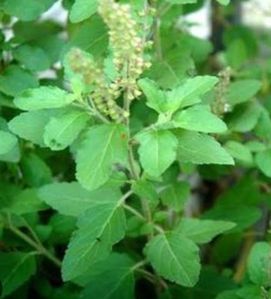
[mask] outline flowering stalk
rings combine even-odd
[[[91,55],[79,49],[72,49],[68,57],[70,66],[72,71],[80,75],[85,85],[90,87],[90,92],[91,102],[94,103],[96,109],[103,115],[116,122],[125,122],[129,116],[129,103],[134,99],[140,96],[141,92],[137,85],[137,80],[146,68],[150,67],[150,62],[146,61],[144,54],[145,48],[149,47],[150,43],[145,41],[144,34],[140,35],[138,25],[133,17],[130,5],[116,3],[112,0],[100,0],[99,12],[109,29],[109,37],[111,50],[113,54],[113,65],[118,75],[115,79],[110,81],[101,67],[96,63]],[[123,94],[124,96],[124,109],[117,104],[117,99]]]
[[[119,4],[112,0],[100,0],[99,12],[109,29],[109,34],[110,44],[113,54],[113,59],[114,65],[120,75],[120,76],[115,83],[119,88],[126,91],[128,100],[130,101],[140,96],[141,93],[137,85],[137,80],[144,71],[146,69],[150,67],[150,62],[145,60],[144,53],[145,48],[149,46],[149,43],[145,42],[145,37],[139,34],[138,25],[133,17],[130,5],[126,4]]]

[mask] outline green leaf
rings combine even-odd
[[[176,158],[177,140],[175,136],[170,131],[160,130],[151,130],[138,134],[136,139],[140,142],[139,151],[140,161],[143,167],[147,174],[154,177],[158,177],[173,163]]]
[[[197,283],[199,275],[200,269],[199,254],[199,250],[195,243],[180,234],[174,233],[168,233],[166,234],[161,234],[154,237],[145,247],[144,251],[148,259],[158,274],[171,281],[183,286],[188,287],[192,287]]]
[[[259,152],[263,151],[267,149],[266,145],[260,141],[255,140],[252,140],[248,141],[245,145],[249,150],[251,152]]]
[[[32,253],[26,253],[16,252],[8,253],[0,252],[0,279],[2,286],[2,297],[6,296],[10,294],[24,283],[35,273],[36,269],[35,259]]]
[[[271,177],[271,150],[269,149],[264,151],[263,151],[256,154],[255,160],[256,164],[263,174],[264,173],[267,177]]]
[[[225,6],[230,4],[230,1],[232,0],[215,0],[222,5],[226,5]]]
[[[56,213],[50,219],[50,220],[49,224],[52,229],[52,231],[50,237],[50,242],[51,242],[55,245],[61,244],[61,245],[65,244],[66,245],[69,241],[73,231],[76,229],[76,220],[74,217],[70,216],[66,216]]]
[[[32,71],[42,71],[48,69],[50,66],[50,60],[48,56],[45,51],[41,48],[28,45],[22,45],[14,50],[13,54],[15,59],[17,60],[28,69]]]
[[[143,199],[148,201],[151,208],[155,208],[158,205],[159,201],[159,197],[157,192],[152,182],[145,180],[138,180],[134,182],[132,186],[132,191],[138,196]]]
[[[43,210],[46,208],[45,204],[41,201],[39,197],[38,198],[37,190],[33,189],[26,189],[18,193],[12,198],[10,206],[8,208],[9,210],[18,215],[29,214],[27,213],[32,213]]]
[[[138,81],[139,86],[143,92],[146,96],[147,100],[147,106],[155,110],[159,113],[159,112],[162,113],[167,111],[167,101],[166,97],[165,92],[159,89],[158,85],[153,81],[149,79],[145,78]]]
[[[228,92],[226,96],[226,100],[230,105],[234,105],[242,103],[247,101],[251,99],[258,93],[260,89],[262,84],[261,81],[249,79],[245,80],[242,80],[234,82],[230,84]]]
[[[270,293],[265,290],[260,286],[258,286],[247,284],[248,285],[244,285],[243,287],[236,291],[236,293],[238,296],[238,298],[247,299],[256,299],[265,298],[269,298]]]
[[[54,0],[38,0],[40,1],[32,0],[4,0],[3,7],[4,11],[8,14],[12,16],[15,16],[20,19],[24,21],[29,21],[37,19],[40,15],[48,9],[49,9],[51,5],[56,1]]]
[[[45,127],[49,121],[52,116],[57,112],[53,110],[41,110],[39,111],[34,111],[26,112],[22,113],[14,118],[9,122],[9,128],[12,132],[20,137],[20,138],[28,140],[36,144],[41,146],[45,146],[43,138]]]
[[[200,97],[204,95],[204,94],[212,89],[218,81],[217,77],[209,76],[199,76],[192,78],[188,79],[181,85],[175,89],[167,93],[167,100],[169,104],[171,111],[175,112],[178,108],[182,108],[193,105],[200,102]]]
[[[53,180],[52,172],[48,165],[47,165],[43,159],[42,159],[37,155],[33,153],[29,153],[24,155],[21,162],[21,169],[25,182],[30,186],[35,187],[39,187],[46,184],[51,183]]]
[[[96,13],[98,5],[98,0],[75,0],[75,1],[71,9],[70,18],[71,22],[76,23],[80,22],[88,18],[94,14],[95,13]]]
[[[173,120],[174,125],[177,127],[193,131],[196,131],[206,133],[222,133],[227,131],[227,127],[225,123],[218,117],[212,113],[207,106],[197,105],[184,110],[179,112],[174,115]]]
[[[160,193],[161,199],[163,204],[173,209],[177,212],[179,212],[183,210],[188,199],[190,194],[190,188],[188,183],[184,182],[178,182],[167,187]]]
[[[19,145],[17,142],[14,147],[7,153],[2,155],[0,155],[0,161],[15,163],[19,162],[21,156],[20,151]]]
[[[64,53],[67,53],[71,48],[76,47],[86,51],[91,52],[94,57],[103,55],[103,54],[107,53],[108,39],[107,27],[101,18],[97,15],[93,15],[90,19],[76,25],[77,30],[71,31],[69,40],[64,49]]]
[[[192,218],[183,218],[176,228],[176,232],[180,233],[190,239],[196,243],[201,244],[207,243],[209,242],[218,235],[223,233],[231,229],[236,226],[235,223],[231,222],[223,221],[203,220]]]
[[[3,155],[8,153],[16,146],[17,142],[17,138],[12,134],[6,131],[0,130],[0,155]]]
[[[126,222],[124,210],[120,205],[121,203],[117,201],[102,201],[100,202],[94,202],[85,213],[80,216],[77,224],[78,228],[73,235],[65,255],[62,268],[62,274],[64,281],[70,280],[83,274],[93,266],[97,262],[107,258],[113,245],[118,242],[124,237],[126,226]]]
[[[127,144],[127,135],[126,128],[120,124],[107,124],[105,125],[97,125],[89,129],[86,139],[78,151],[76,158],[77,170],[76,176],[78,180],[84,188],[91,190],[98,188],[108,181],[111,175],[112,175],[114,163],[119,163],[126,166],[128,149]]]
[[[232,157],[243,162],[251,164],[253,162],[253,158],[250,150],[244,145],[238,142],[234,141],[229,141],[225,144],[225,148],[229,153]]]
[[[165,52],[163,56],[163,60],[159,59],[154,59],[152,66],[146,73],[146,76],[155,81],[160,86],[165,89],[170,89],[179,86],[186,77],[188,72],[195,67],[193,61],[191,57],[191,51],[181,47],[181,51],[179,48],[175,48],[170,51]],[[180,12],[178,16],[182,13]],[[172,24],[170,21],[170,25]]]
[[[269,143],[270,139],[271,140],[270,136],[271,124],[271,120],[270,113],[266,108],[262,107],[262,111],[257,124],[255,128],[254,127],[254,131],[257,137],[259,137],[259,139]]]
[[[165,1],[171,4],[192,4],[197,2],[197,0],[167,0]]]
[[[172,113],[181,108],[193,105],[200,102],[200,96],[204,95],[207,91],[211,90],[218,81],[217,77],[205,76],[200,76],[188,79],[182,84],[178,87],[169,92],[165,92],[159,89],[158,85],[154,81],[147,79],[141,79],[139,82],[139,86],[143,91],[147,98],[147,105],[158,112],[163,113],[168,112]]]
[[[134,299],[134,286],[135,284],[133,270],[134,263],[127,255],[121,254],[113,253],[105,260],[97,264],[87,273],[86,278],[87,284],[82,293],[82,299],[118,299],[122,298],[129,299]]]
[[[243,40],[239,38],[236,38],[230,42],[227,48],[225,55],[228,62],[231,67],[236,70],[240,69],[247,61],[249,59],[248,56],[247,52],[246,45],[243,41]]]
[[[234,290],[228,290],[230,291],[225,291],[219,294],[216,298],[217,299],[240,299],[240,297],[235,293],[238,291]]]
[[[61,114],[51,118],[48,124],[46,125],[44,135],[44,143],[53,150],[62,150],[64,149],[73,143],[81,131],[85,128],[87,123],[89,119],[89,115],[84,111],[77,110],[73,109],[64,110]]]
[[[78,182],[67,183],[55,183],[43,186],[39,190],[39,197],[50,206],[57,210],[60,213],[64,215],[77,217],[78,216],[88,209],[88,207],[92,206],[94,202],[105,201],[117,201],[120,199],[121,195],[120,191],[116,188],[108,187],[103,187],[94,191],[89,191],[81,187],[81,186]]]
[[[37,110],[54,108],[58,108],[66,106],[72,103],[75,99],[74,95],[70,94],[63,90],[57,87],[49,86],[43,86],[38,88],[26,90],[21,94],[14,101],[15,105],[21,109],[30,111]]]
[[[271,256],[271,245],[266,242],[257,242],[253,247],[250,253],[248,260],[248,273],[251,280],[251,281],[259,286],[266,286],[270,285],[271,281],[271,272],[270,274],[271,262],[270,258]]]
[[[232,158],[226,151],[213,137],[203,134],[193,132],[189,132],[183,131],[184,132],[179,132],[177,136],[179,144],[177,153],[178,159],[181,163],[206,164],[217,164],[234,165],[234,162]]]
[[[238,232],[248,228],[259,220],[261,216],[261,212],[258,207],[263,199],[259,191],[256,181],[249,177],[245,177],[244,179],[235,186],[231,186],[231,188],[216,200],[216,202],[213,208],[204,213],[203,218],[206,219],[220,220],[228,221],[236,223],[236,227],[232,229],[234,232]]]
[[[239,105],[229,117],[228,116],[227,122],[228,126],[232,131],[241,132],[248,132],[252,130],[256,125],[261,115],[262,111],[261,107],[257,102],[253,102],[246,105]]]
[[[34,88],[38,87],[38,82],[37,78],[27,71],[17,66],[13,65],[9,66],[9,68],[8,66],[0,76],[0,91],[7,95],[12,96],[17,96],[26,89],[30,88]]]

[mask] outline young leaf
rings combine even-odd
[[[147,99],[147,106],[155,110],[159,113],[167,112],[167,101],[166,97],[165,92],[159,89],[158,85],[153,81],[149,79],[145,78],[138,81],[139,86],[144,93]]]
[[[101,262],[96,264],[85,276],[87,283],[82,293],[81,299],[118,299],[122,298],[129,299],[134,299],[134,283],[135,285],[133,270],[134,263],[126,254],[121,254],[113,253],[105,260]]]
[[[78,180],[85,189],[93,190],[101,186],[108,181],[113,171],[114,163],[120,163],[125,165],[127,160],[127,137],[126,128],[120,124],[109,124],[107,125],[98,125],[91,128],[86,136],[86,139],[79,150],[76,157],[77,171],[76,175]]]
[[[17,142],[17,138],[12,134],[6,131],[4,131],[0,130],[0,155],[3,155],[8,153],[16,146]]]
[[[193,105],[200,102],[200,97],[213,88],[218,81],[217,77],[207,76],[199,76],[192,78],[188,79],[181,85],[177,88],[167,93],[167,99],[171,108],[171,111],[175,112],[178,108],[182,108]]]
[[[218,235],[223,233],[235,227],[235,223],[231,222],[223,221],[203,220],[192,218],[183,218],[179,224],[176,229],[176,232],[180,233],[190,239],[196,243],[201,244],[210,242],[212,239]]]
[[[217,77],[205,76],[198,76],[198,77],[187,79],[183,84],[169,92],[165,92],[159,89],[158,85],[154,81],[147,79],[143,79],[139,81],[139,85],[143,91],[147,98],[147,105],[158,112],[161,113],[169,112],[172,113],[181,108],[193,105],[201,101],[199,97],[203,95],[208,91],[211,90],[218,81]]]
[[[248,260],[248,273],[251,280],[251,281],[259,286],[266,286],[270,285],[271,279],[271,275],[270,271],[271,267],[271,245],[266,242],[257,242],[259,243],[255,243],[250,253]]]
[[[73,142],[86,125],[89,118],[89,116],[85,111],[81,111],[73,109],[63,110],[63,112],[55,117],[52,117],[48,124],[46,125],[44,135],[44,143],[53,150],[62,150],[73,143]]]
[[[0,279],[2,286],[2,290],[1,297],[7,296],[19,287],[24,283],[35,273],[36,269],[35,259],[33,253],[12,252],[8,253],[0,252]]]
[[[71,22],[76,23],[80,22],[88,18],[94,14],[97,10],[98,4],[98,0],[75,0],[71,10],[70,17]]]
[[[213,137],[207,135],[194,132],[182,131],[177,134],[179,144],[177,153],[179,161],[182,163],[205,164],[218,164],[233,165],[234,161],[230,155],[226,151]]]
[[[178,144],[176,137],[170,131],[160,130],[151,130],[138,134],[137,138],[140,143],[139,151],[140,159],[142,165],[147,174],[154,177],[158,177],[173,163],[176,158],[177,142]]]
[[[73,102],[75,99],[74,95],[70,94],[63,90],[57,87],[49,86],[43,86],[38,88],[26,90],[17,97],[14,101],[15,105],[22,110],[26,110],[30,111],[37,110],[54,108],[58,108],[66,106]]]
[[[64,281],[70,280],[83,274],[92,267],[95,263],[104,259],[109,255],[113,245],[118,242],[124,237],[126,226],[125,212],[118,201],[102,201],[100,202],[93,202],[83,214],[79,217],[77,225],[78,229],[73,235],[66,251],[62,268],[62,274]]]
[[[111,202],[118,201],[121,196],[120,192],[117,188],[107,187],[103,187],[94,191],[89,191],[83,188],[82,188],[80,184],[76,182],[70,183],[55,183],[41,187],[39,190],[39,197],[50,206],[57,210],[64,215],[77,217],[78,216],[88,209],[88,207],[92,206],[93,202],[106,201],[110,200]]]
[[[195,243],[180,234],[174,233],[169,233],[165,234],[161,234],[154,237],[145,247],[144,251],[148,259],[158,274],[171,281],[186,287],[192,287],[197,283],[199,275],[200,269],[199,254],[199,250]]]
[[[177,127],[193,131],[196,131],[206,133],[222,133],[227,131],[227,127],[225,123],[218,117],[209,111],[208,106],[197,105],[181,111],[174,115],[173,120],[174,125]]]

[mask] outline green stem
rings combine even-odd
[[[139,219],[143,221],[146,221],[146,218],[140,213],[135,209],[130,206],[126,204],[123,204],[123,207],[128,211]]]
[[[91,98],[92,97],[88,97],[88,105],[91,110],[95,116],[103,122],[107,124],[108,124],[111,122],[99,112]]]
[[[128,211],[139,219],[145,222],[153,224],[155,229],[158,233],[164,234],[166,232],[161,227],[155,224],[151,221],[147,221],[149,220],[145,218],[147,217],[145,217],[135,209],[132,207],[128,205],[123,203],[122,206]]]
[[[36,242],[38,244],[41,246],[42,246],[42,244],[36,233],[24,218],[22,217],[25,227],[26,227],[32,236],[33,238]]]
[[[138,180],[139,178],[139,176],[136,170],[135,161],[133,151],[132,145],[130,143],[128,150],[128,160],[132,176],[133,179]]]
[[[119,203],[124,206],[125,204],[126,199],[130,197],[133,193],[133,191],[131,190],[129,191],[122,196]]]
[[[147,260],[143,260],[139,262],[132,267],[132,271],[134,271],[142,267],[148,263],[148,261]]]
[[[16,236],[17,236],[31,246],[36,249],[38,253],[43,255],[53,262],[56,266],[61,267],[61,261],[48,251],[43,245],[39,244],[34,241],[21,231],[19,230],[11,224],[10,223],[9,228]]]

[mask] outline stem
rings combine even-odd
[[[124,205],[123,206],[125,205],[125,200],[130,197],[133,193],[133,191],[131,190],[129,191],[122,196],[120,200],[120,205]]]
[[[153,224],[156,231],[163,234],[166,232],[160,227],[161,226],[155,225],[152,221],[148,221],[148,219],[145,218],[147,217],[145,217],[135,209],[132,207],[126,204],[123,204],[123,207],[128,211],[139,219],[143,221],[147,221],[147,222]]]
[[[144,275],[145,276],[145,280],[146,279],[151,282],[151,283],[155,285],[156,283],[156,279],[155,275],[154,275],[151,273],[143,269],[136,269],[136,271]]]
[[[126,204],[123,204],[123,207],[132,214],[134,215],[139,219],[143,221],[146,221],[146,218],[140,213],[135,209],[130,206]]]
[[[35,241],[37,241],[35,242],[41,246],[42,246],[42,244],[36,233],[24,218],[22,217],[24,223],[26,228],[27,228],[30,233]]]
[[[111,122],[101,114],[98,110],[90,97],[88,97],[88,101],[87,99],[89,105],[89,109],[90,107],[92,112],[93,111],[95,116],[101,120],[103,122],[108,124],[109,123]]]
[[[132,267],[132,271],[138,270],[138,268],[140,268],[147,264],[148,262],[145,260],[143,260],[139,262]]]
[[[137,173],[136,169],[134,156],[133,151],[132,145],[130,143],[128,150],[128,160],[131,172],[133,179],[137,180],[139,179],[139,175]]]
[[[246,268],[247,260],[248,257],[252,246],[253,246],[254,240],[254,236],[252,235],[248,235],[245,240],[245,241],[241,255],[237,265],[235,274],[233,278],[236,283],[240,283],[242,280],[244,276]]]
[[[56,266],[61,267],[61,261],[52,254],[41,244],[39,244],[34,241],[21,231],[15,227],[11,224],[10,223],[8,228],[17,236],[31,246],[36,249],[38,253],[43,255],[53,262]]]
[[[164,14],[168,12],[168,11],[172,6],[172,4],[170,3],[162,3],[162,4],[159,8],[158,13],[160,17],[164,15]]]

